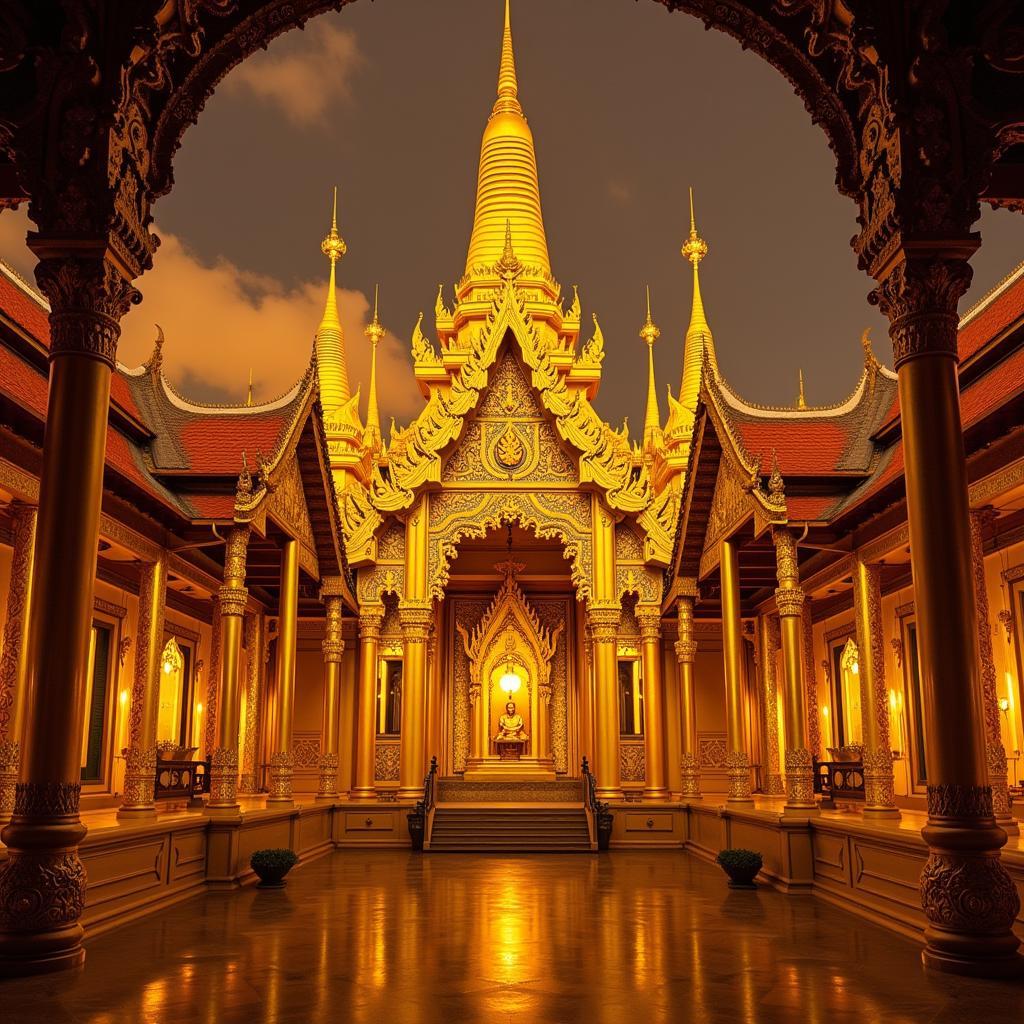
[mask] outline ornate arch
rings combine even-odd
[[[450,566],[456,556],[458,543],[465,538],[480,538],[510,522],[532,530],[538,538],[557,539],[563,544],[563,555],[570,564],[570,575],[580,601],[588,601],[591,595],[590,582],[593,576],[592,511],[589,495],[564,491],[538,492],[517,494],[457,491],[431,495],[428,520],[428,557],[427,574],[433,599],[442,600],[450,577]]]

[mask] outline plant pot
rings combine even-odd
[[[748,870],[748,869],[724,868],[730,880],[728,883],[729,888],[745,890],[757,890],[755,879],[759,869]]]
[[[285,884],[285,876],[298,861],[298,857],[289,849],[268,849],[254,852],[250,859],[250,865],[253,870],[260,880],[258,887],[263,888],[282,888]]]
[[[597,822],[598,851],[609,851],[613,824],[613,816],[609,814],[599,816]]]
[[[730,879],[729,888],[750,890],[756,889],[755,878],[763,866],[763,858],[758,852],[744,849],[729,849],[720,851],[716,861]]]
[[[413,851],[422,851],[424,846],[425,830],[425,816],[421,813],[413,812],[407,814],[407,824]]]
[[[289,868],[265,869],[254,869],[260,879],[258,884],[258,888],[268,889],[271,888],[282,888],[286,885],[285,877],[288,872]]]

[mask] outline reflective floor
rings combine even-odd
[[[81,974],[0,983],[0,1022],[119,1024],[382,1022],[386,1024],[573,1022],[648,1024],[655,1022],[894,1022],[1018,1022],[1024,1018],[1024,987],[926,975],[919,964],[919,946],[809,897],[729,891],[719,870],[676,851],[515,857],[345,851],[294,870],[286,889],[203,896],[91,941]]]

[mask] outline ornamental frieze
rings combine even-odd
[[[269,498],[269,513],[283,530],[299,542],[299,561],[302,568],[315,578],[319,580],[319,570],[316,549],[316,543],[297,461],[293,458],[286,463]]]

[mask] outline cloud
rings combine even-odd
[[[203,401],[243,400],[246,395],[249,370],[252,366],[256,400],[270,400],[286,392],[305,371],[324,306],[326,280],[306,282],[289,289],[272,277],[248,271],[225,259],[206,265],[174,235],[159,230],[162,241],[152,268],[137,283],[145,298],[123,319],[118,358],[125,365],[138,366],[149,356],[159,323],[165,334],[164,373],[188,397]],[[378,347],[378,389],[382,414],[406,420],[423,408],[405,346],[389,331]],[[371,315],[369,298],[360,291],[341,289],[338,294],[352,389],[362,383],[363,415],[369,378],[370,346],[362,332]]]
[[[34,287],[35,283],[34,270],[37,260],[26,244],[26,232],[35,229],[27,214],[28,204],[24,203],[16,209],[0,211],[0,258],[5,262]]]
[[[323,121],[333,103],[352,100],[352,79],[366,65],[366,58],[360,51],[355,33],[339,27],[324,17],[311,22],[304,34],[289,33],[268,50],[243,62],[228,75],[223,85],[228,93],[248,93],[260,100],[276,105],[290,120],[305,128]]]

